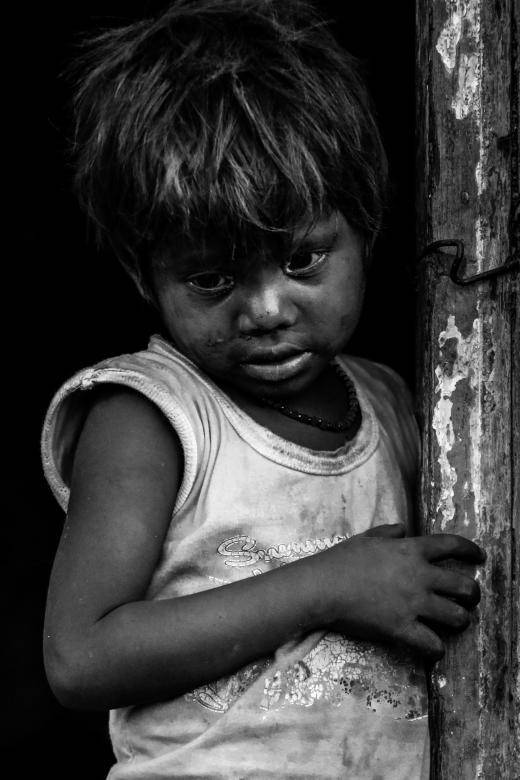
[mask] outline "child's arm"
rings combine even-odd
[[[148,400],[128,390],[110,389],[93,406],[80,437],[75,457],[68,516],[51,578],[45,627],[45,662],[50,683],[63,704],[85,708],[107,708],[167,699],[234,671],[249,662],[268,655],[290,638],[318,628],[342,630],[347,635],[406,645],[433,659],[443,654],[442,641],[422,620],[454,630],[462,630],[470,620],[467,610],[479,601],[478,587],[472,579],[432,565],[431,561],[454,557],[479,564],[483,555],[476,545],[458,536],[443,536],[403,539],[400,526],[385,533],[393,538],[355,537],[326,551],[256,577],[184,597],[152,601],[143,598],[162,548],[182,474],[182,449],[168,422]]]

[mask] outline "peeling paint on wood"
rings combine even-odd
[[[433,411],[432,426],[437,438],[440,481],[438,488],[437,521],[441,530],[445,531],[455,515],[455,489],[459,481],[456,467],[452,465],[450,455],[456,443],[452,417],[453,403],[452,397],[461,381],[466,384],[465,390],[474,396],[479,394],[482,380],[480,357],[481,323],[479,318],[474,319],[469,333],[465,338],[457,326],[454,315],[449,315],[446,328],[438,336],[439,350],[443,360],[433,369],[437,382],[434,392],[438,398]],[[467,496],[470,483],[472,487],[473,505],[470,512],[466,506],[463,518],[464,525],[469,525],[474,520],[479,507],[480,487],[480,451],[479,444],[481,431],[480,418],[480,406],[478,402],[472,406],[469,432],[473,446],[470,455],[470,475],[461,486],[463,494]]]
[[[446,1],[446,7],[448,14],[446,21],[441,31],[436,45],[436,49],[442,59],[444,66],[450,74],[455,67],[456,61],[457,47],[462,34],[462,21],[463,17],[462,10],[462,3]]]
[[[445,0],[447,15],[446,21],[439,35],[436,45],[436,50],[440,55],[446,71],[451,74],[455,68],[458,60],[457,79],[457,89],[451,105],[457,119],[462,119],[472,112],[478,114],[481,108],[480,97],[482,61],[482,43],[480,33],[480,0]],[[470,45],[469,50],[462,52],[458,57],[458,47],[463,35],[465,43]]]
[[[518,276],[510,275],[462,289],[449,280],[449,257],[431,256],[420,270],[420,342],[418,346],[420,410],[423,438],[423,470],[419,511],[424,531],[459,533],[477,541],[487,550],[487,562],[477,571],[467,571],[481,582],[482,600],[467,632],[447,643],[446,658],[436,667],[431,679],[432,777],[444,780],[520,778],[518,747],[520,684],[518,653],[519,556],[516,549],[520,508],[520,468],[520,321]],[[495,267],[517,249],[513,215],[518,213],[518,62],[516,30],[519,0],[417,0],[417,54],[418,130],[417,171],[418,250],[438,239],[457,238],[465,242],[468,275]],[[514,139],[508,144],[499,143],[504,138]]]

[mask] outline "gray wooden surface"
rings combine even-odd
[[[478,571],[483,597],[469,629],[460,637],[448,640],[446,657],[435,668],[431,678],[432,777],[445,780],[519,778],[518,569],[520,450],[520,324],[518,271],[465,287],[456,286],[448,276],[451,262],[448,251],[432,254],[419,264],[418,394],[424,446],[419,504],[421,524],[427,533],[458,533],[479,542],[487,551],[487,563]],[[518,255],[519,172],[518,167],[518,0],[417,0],[417,252],[434,240],[463,239],[468,260],[466,275],[490,269]]]

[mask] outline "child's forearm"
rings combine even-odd
[[[320,627],[325,627],[332,618],[327,612],[326,600],[321,598],[319,556],[314,556],[269,573],[185,597],[151,601],[136,601],[117,607],[76,637],[70,635],[60,648],[48,637],[46,659],[47,672],[55,693],[64,705],[87,709],[103,709],[173,698],[200,685],[231,673],[252,661],[267,656],[287,640]]]
[[[59,642],[51,635],[46,638],[46,668],[53,690],[64,705],[88,709],[102,709],[169,699],[233,672],[252,661],[270,655],[286,641],[316,629],[334,629],[350,637],[404,645],[434,661],[443,654],[443,642],[428,626],[431,621],[449,631],[463,630],[469,623],[469,611],[479,600],[479,588],[473,579],[433,565],[428,561],[456,558],[472,563],[483,562],[482,552],[476,545],[458,536],[439,536],[399,540],[402,533],[383,526],[385,538],[355,537],[317,554],[262,575],[184,597],[152,601],[129,601],[79,629],[72,630]]]

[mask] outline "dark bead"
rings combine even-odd
[[[308,415],[289,408],[280,402],[267,399],[261,399],[264,404],[273,408],[290,418],[327,431],[332,431],[343,432],[348,430],[359,415],[359,404],[354,384],[348,375],[336,361],[332,364],[338,375],[344,383],[348,401],[347,408],[347,412],[343,420],[339,422],[326,421],[322,418]]]

